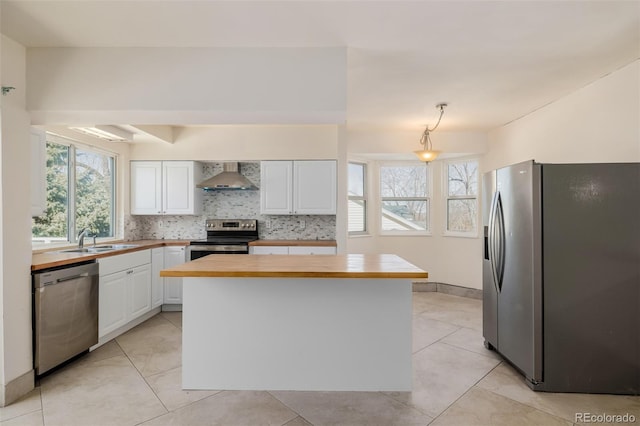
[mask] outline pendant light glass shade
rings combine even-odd
[[[421,160],[419,161],[428,162],[435,160],[437,157],[441,152],[442,151],[428,150],[421,150],[417,151],[414,151],[414,154]]]

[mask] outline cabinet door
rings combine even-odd
[[[123,271],[99,277],[99,338],[115,330],[123,325],[127,323],[127,276],[126,271]]]
[[[150,215],[155,215],[162,214],[162,163],[150,161],[132,161],[130,164],[130,177],[131,183],[130,188],[131,194],[130,199],[131,207],[130,205],[131,214]]]
[[[336,254],[336,247],[318,246],[289,246],[289,254],[294,255],[316,255],[314,254],[323,255],[331,255]]]
[[[163,214],[196,214],[196,206],[195,199],[196,191],[194,179],[194,162],[188,161],[169,161],[163,163]]]
[[[289,254],[289,248],[286,246],[250,246],[250,254],[263,254],[261,255],[268,254]]]
[[[337,196],[336,161],[294,161],[293,180],[294,201],[293,214],[312,214],[316,215],[327,214],[336,214]]]
[[[160,272],[164,267],[164,247],[161,247],[152,249],[151,254],[152,258],[151,269],[151,307],[152,309],[163,304],[164,296],[164,278],[160,276]]]
[[[151,310],[151,268],[149,264],[141,265],[126,272],[128,280],[127,286],[128,294],[128,308],[129,308],[127,321],[129,321]]]
[[[261,165],[260,214],[292,214],[293,210],[292,187],[292,177],[293,163],[290,161],[262,161]]]
[[[38,128],[30,128],[31,152],[31,217],[37,217],[43,215],[46,210],[46,133]]]
[[[166,277],[164,280],[164,304],[182,304],[182,278],[172,277]],[[164,267],[168,268],[185,262],[186,251],[185,247],[170,247],[164,247]]]

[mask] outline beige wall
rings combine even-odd
[[[507,165],[532,159],[542,163],[615,162],[627,162],[640,161],[640,61],[636,61],[606,76],[581,89],[507,125],[489,132],[489,150],[484,162],[484,170],[490,170]]]
[[[131,158],[137,160],[187,160],[210,161],[248,161],[290,159],[337,159],[337,125],[243,125],[219,125],[211,126],[179,127],[174,131],[175,143],[140,143],[131,145]]]
[[[32,370],[31,313],[31,283],[30,279],[31,249],[30,198],[30,154],[29,117],[25,109],[26,84],[25,79],[25,48],[2,35],[0,40],[2,84],[17,88],[1,98],[0,178],[2,183],[0,202],[2,207],[0,223],[2,239],[0,246],[0,324],[2,334],[0,340],[0,405],[12,392],[6,392],[8,384]]]

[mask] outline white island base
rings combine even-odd
[[[305,390],[328,391],[410,391],[412,386],[412,367],[411,363],[412,335],[411,278],[308,278],[184,277],[183,285],[183,390]]]

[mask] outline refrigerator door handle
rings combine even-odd
[[[496,193],[494,220],[498,223],[494,227],[496,246],[496,254],[494,262],[494,276],[496,280],[496,285],[499,291],[501,291],[503,282],[506,252],[505,247],[505,228],[504,215],[500,193]]]
[[[495,287],[497,292],[500,292],[500,289],[497,284],[496,264],[495,262],[497,254],[496,239],[496,212],[499,193],[495,192],[493,196],[489,215],[488,230],[488,247],[489,263],[493,279],[493,283]]]
[[[489,259],[495,288],[497,292],[501,292],[504,272],[505,258],[505,234],[504,215],[502,205],[500,191],[494,193],[489,219],[488,242]]]

